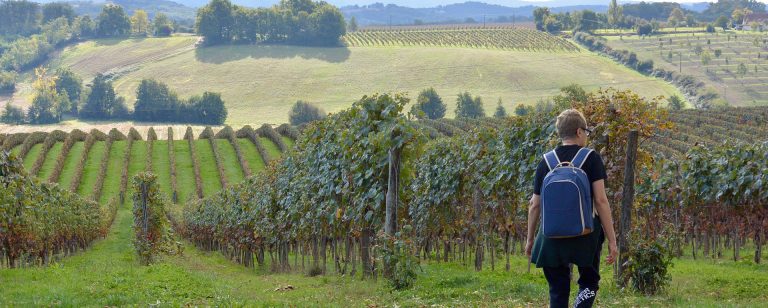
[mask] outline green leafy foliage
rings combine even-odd
[[[149,172],[144,172],[133,176],[132,183],[134,193],[132,197],[133,203],[133,215],[134,219],[133,228],[135,234],[134,247],[139,257],[140,262],[146,265],[156,261],[158,254],[162,252],[169,253],[176,253],[180,252],[180,244],[173,242],[170,233],[166,219],[165,207],[168,202],[165,197],[160,193],[156,175]]]

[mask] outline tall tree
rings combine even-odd
[[[173,121],[178,119],[182,112],[179,107],[180,103],[177,95],[169,89],[167,85],[152,79],[143,79],[137,89],[136,101],[134,107],[134,118],[139,121]]]
[[[77,113],[77,103],[80,99],[80,97],[82,90],[82,79],[69,69],[61,68],[56,71],[55,87],[59,93],[66,93],[70,102],[72,106],[71,110],[73,113]]]
[[[73,8],[69,3],[61,2],[53,2],[44,4],[42,8],[42,24],[48,23],[48,22],[61,17],[65,17],[71,23],[77,15],[76,14]]]
[[[623,9],[622,6],[618,5],[617,0],[611,0],[611,1],[609,5],[607,14],[608,16],[608,23],[615,28],[616,27],[617,27],[622,20]]]
[[[41,17],[39,4],[25,0],[18,1],[0,1],[0,34],[5,35],[22,35],[22,36],[31,34],[35,32],[39,29]]]
[[[192,109],[192,114],[193,118],[191,120],[196,123],[211,125],[220,125],[225,123],[228,112],[224,102],[221,98],[220,93],[206,92],[201,96],[195,96],[190,99],[189,104]]]
[[[669,19],[668,17],[668,22],[671,26],[676,27],[680,25],[685,19],[685,18],[684,14],[682,10],[678,8],[675,8],[670,14]]]
[[[165,14],[161,13],[157,13],[154,18],[152,24],[152,31],[155,36],[169,36],[173,33],[174,29],[172,21]]]
[[[112,83],[109,81],[107,77],[101,74],[97,74],[92,83],[90,92],[86,101],[79,112],[80,117],[87,119],[98,119],[102,120],[112,118],[118,102]]]
[[[149,20],[147,12],[143,10],[134,10],[134,14],[131,18],[132,33],[136,35],[142,36],[146,35],[149,30]]]
[[[350,19],[348,26],[348,30],[349,32],[353,32],[357,31],[359,27],[357,22],[355,16],[352,16]]]
[[[45,124],[56,123],[60,121],[63,112],[69,110],[69,101],[67,96],[56,91],[55,82],[55,78],[47,75],[47,70],[43,68],[39,68],[35,70],[36,78],[34,85],[34,95],[32,100],[32,104],[29,108],[28,113],[28,117],[31,123],[36,124]]]
[[[540,31],[544,31],[545,30],[544,25],[546,18],[550,15],[550,11],[549,8],[545,7],[537,7],[533,12],[534,20],[536,27],[536,29]]]
[[[131,23],[130,19],[126,14],[122,6],[112,4],[105,4],[98,18],[98,35],[104,37],[114,37],[127,36],[131,31]]]
[[[198,9],[196,23],[196,32],[204,37],[206,44],[214,44],[225,43],[232,40],[232,28],[234,19],[233,14],[233,6],[229,0],[212,0],[209,4]]]
[[[472,98],[469,92],[465,92],[458,95],[457,100],[457,106],[455,112],[457,118],[481,118],[486,116],[482,104],[482,99],[479,97]]]
[[[420,117],[420,113],[419,111],[423,112],[426,117],[430,119],[439,119],[444,117],[447,107],[443,101],[434,88],[430,88],[421,91],[418,97],[415,105],[413,106],[412,111],[417,117]]]

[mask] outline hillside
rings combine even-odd
[[[102,40],[85,42],[65,49],[51,65],[71,68],[87,80],[99,72],[113,74],[117,77],[115,85],[118,92],[132,102],[138,82],[144,78],[154,78],[167,83],[183,97],[210,91],[221,92],[230,112],[228,123],[235,125],[258,123],[285,123],[291,104],[300,99],[316,103],[329,113],[346,108],[363,95],[378,92],[405,91],[413,97],[423,88],[434,87],[448,105],[448,115],[453,116],[456,94],[466,91],[484,98],[486,111],[490,112],[500,97],[508,111],[520,103],[532,104],[541,99],[557,94],[560,88],[571,83],[578,83],[589,89],[608,87],[631,88],[645,96],[670,95],[679,92],[667,83],[640,75],[605,58],[585,51],[565,52],[509,50],[451,46],[433,46],[406,47],[384,45],[373,47],[323,48],[286,46],[261,46],[243,45],[194,48],[196,37],[174,37],[123,40]],[[551,48],[545,40],[530,42],[529,48]]]

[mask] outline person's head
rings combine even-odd
[[[588,130],[586,120],[583,114],[579,111],[575,109],[569,109],[564,111],[557,117],[556,126],[558,134],[564,144],[574,144],[582,146],[586,146],[587,142],[587,137],[592,132]]]

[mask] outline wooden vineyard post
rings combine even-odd
[[[634,184],[635,176],[634,172],[637,158],[638,142],[638,131],[633,130],[629,133],[627,147],[626,161],[624,177],[619,229],[618,242],[619,257],[615,279],[621,289],[626,286],[627,281],[624,276],[626,269],[629,249],[628,237],[631,230],[631,214],[635,191]]]

